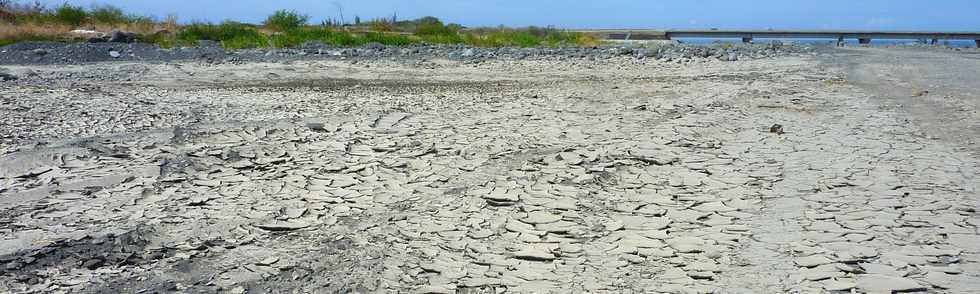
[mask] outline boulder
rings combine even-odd
[[[99,32],[94,30],[77,29],[69,32],[67,37],[74,39],[81,39],[88,40],[89,43],[104,42],[108,38],[107,34],[103,32]]]
[[[17,80],[19,76],[17,76],[12,73],[11,73],[5,69],[0,68],[0,81],[8,81]]]
[[[139,36],[135,33],[131,32],[127,32],[115,30],[111,34],[108,40],[109,42],[120,43],[130,43],[136,41]]]

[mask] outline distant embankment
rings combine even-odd
[[[874,39],[881,39],[896,40],[900,39],[921,40],[932,40],[933,44],[941,40],[974,40],[980,48],[980,32],[924,32],[902,31],[849,31],[845,30],[833,31],[793,30],[655,30],[641,29],[637,30],[621,29],[601,29],[597,30],[577,30],[576,32],[591,34],[599,38],[611,40],[670,40],[678,38],[738,38],[747,43],[752,42],[754,38],[801,39],[836,39],[841,43],[846,39],[857,39],[862,44],[868,44]]]

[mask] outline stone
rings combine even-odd
[[[76,39],[89,40],[89,42],[93,42],[90,40],[96,39],[101,41],[105,41],[106,33],[92,30],[76,29],[68,32],[68,37]]]
[[[103,266],[105,262],[103,259],[99,258],[94,258],[85,261],[82,266],[87,269],[92,270],[94,270],[98,268]]]
[[[774,124],[769,128],[769,132],[772,133],[779,134],[783,134],[785,133],[784,128],[781,124]]]
[[[10,81],[17,80],[19,77],[8,71],[4,69],[0,68],[0,81]]]
[[[121,55],[118,51],[112,50],[108,53],[110,57],[115,58],[120,58],[121,56]]]
[[[136,41],[138,34],[131,32],[127,32],[115,30],[111,32],[108,42],[123,43],[130,43]]]

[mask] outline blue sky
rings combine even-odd
[[[98,3],[115,5],[138,14],[162,17],[172,13],[177,14],[181,21],[218,21],[232,19],[249,22],[259,22],[274,10],[282,8],[297,10],[312,16],[315,23],[326,17],[340,18],[338,7],[342,7],[345,17],[349,22],[357,14],[363,19],[397,14],[400,20],[429,15],[468,26],[506,26],[551,25],[567,28],[648,28],[795,29],[856,29],[980,31],[980,0],[752,0],[599,0],[595,1],[547,0],[282,0],[69,0],[70,3],[88,6]],[[65,0],[41,0],[49,6],[61,4]]]

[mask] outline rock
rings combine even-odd
[[[113,58],[117,58],[121,57],[121,55],[118,51],[112,50],[110,51],[109,52],[109,56]]]
[[[32,52],[34,55],[38,55],[41,56],[46,55],[49,53],[48,51],[44,49],[39,48],[37,49],[32,50]]]
[[[7,263],[4,268],[8,271],[15,271],[21,269],[24,265],[20,262],[15,261],[13,262]]]
[[[94,270],[104,265],[104,260],[100,258],[94,258],[85,261],[82,266],[87,269],[92,270]]]
[[[119,43],[129,43],[134,42],[137,38],[137,34],[132,32],[128,32],[120,31],[116,30],[111,32],[108,42]]]
[[[89,40],[98,39],[104,42],[107,34],[106,33],[93,30],[76,29],[67,33],[69,38]]]
[[[782,125],[778,124],[773,124],[769,129],[769,131],[770,133],[783,134],[785,133]]]
[[[0,81],[10,81],[17,80],[19,77],[8,71],[4,69],[0,69]]]
[[[325,124],[323,123],[315,122],[311,122],[306,125],[308,128],[316,132],[324,132],[328,131]]]
[[[365,44],[362,48],[364,49],[376,51],[381,51],[385,50],[386,46],[380,43],[374,42],[373,42]]]
[[[731,62],[740,60],[739,59],[739,55],[736,53],[729,53],[727,56],[726,60]]]
[[[914,280],[906,278],[888,276],[873,274],[869,274],[859,276],[857,277],[857,288],[866,292],[875,293],[884,293],[903,292],[920,290],[924,290],[925,288]]]
[[[463,50],[460,56],[465,58],[474,57],[476,54],[475,50],[473,48],[470,48]]]

